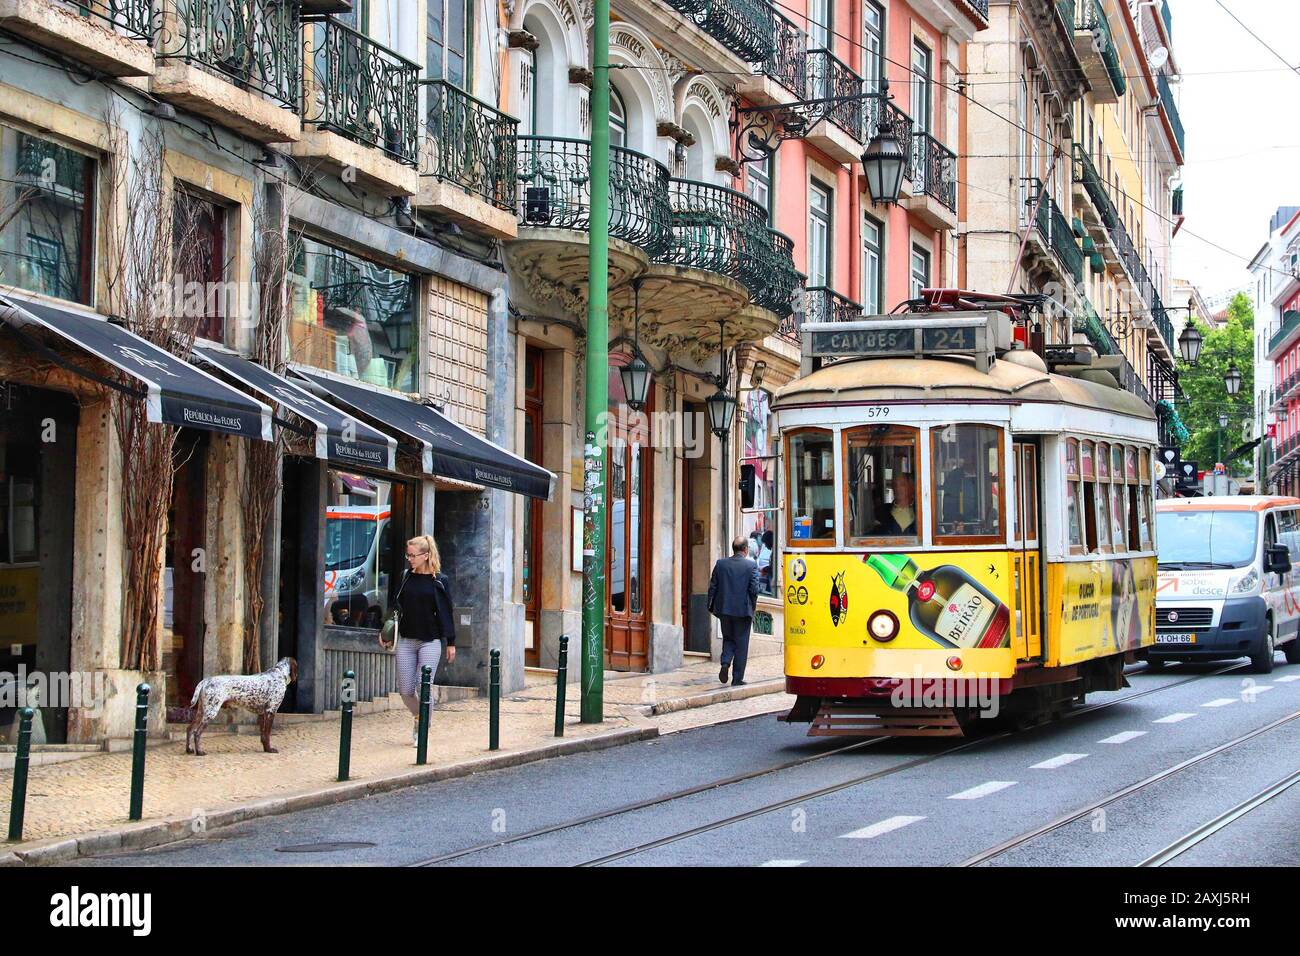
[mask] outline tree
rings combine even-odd
[[[1188,399],[1178,403],[1178,411],[1191,436],[1181,452],[1184,459],[1198,462],[1204,470],[1210,470],[1216,461],[1242,445],[1243,424],[1252,418],[1254,316],[1249,297],[1239,291],[1229,303],[1227,323],[1208,332],[1198,321],[1195,325],[1204,338],[1201,354],[1195,367],[1178,362],[1181,386]],[[1237,397],[1231,398],[1226,393],[1224,378],[1230,365],[1234,365],[1243,377]],[[1251,466],[1250,452],[1246,452],[1233,461],[1224,461],[1230,474],[1247,475]],[[1226,412],[1229,417],[1227,428],[1219,428],[1219,415]]]

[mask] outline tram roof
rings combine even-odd
[[[1132,392],[1064,375],[1053,374],[1006,359],[995,360],[987,374],[974,367],[971,361],[959,358],[843,359],[785,385],[774,395],[774,407],[793,407],[828,403],[905,401],[933,403],[955,403],[970,401],[1016,403],[1027,402],[1065,404],[1093,410],[1101,410],[1154,421],[1156,412]]]

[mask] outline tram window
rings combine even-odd
[[[1094,449],[1091,442],[1083,442],[1080,447],[1083,497],[1083,513],[1086,535],[1086,551],[1090,553],[1098,551],[1096,489],[1094,459]]]
[[[1095,497],[1098,547],[1094,549],[1104,552],[1112,551],[1111,538],[1112,519],[1111,518],[1110,469],[1109,444],[1099,442],[1096,447],[1095,465],[1097,478]]]
[[[791,434],[787,440],[790,498],[789,511],[790,519],[789,537],[793,544],[809,541],[824,543],[833,541],[835,533],[834,466],[834,444],[832,432],[820,430],[810,430]]]
[[[1065,495],[1067,511],[1068,546],[1071,553],[1080,553],[1083,549],[1079,481],[1080,473],[1078,440],[1071,438],[1065,442]]]
[[[902,541],[918,542],[920,534],[916,510],[916,489],[915,484],[918,438],[918,429],[901,426],[870,426],[845,432],[845,482],[847,538],[855,544],[870,539],[887,539],[892,543]]]
[[[1126,536],[1127,520],[1125,511],[1126,503],[1123,484],[1115,483],[1110,486],[1111,503],[1112,541],[1115,552],[1120,552],[1128,550]]]
[[[934,512],[936,542],[943,543],[943,539],[966,539],[968,543],[983,539],[990,544],[1004,537],[1002,518],[1002,431],[994,426],[968,424],[953,425],[931,430],[932,505]]]

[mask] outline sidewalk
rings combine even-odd
[[[555,676],[530,671],[526,688],[501,699],[500,751],[488,752],[488,699],[484,696],[445,702],[434,709],[427,765],[416,768],[410,717],[403,707],[353,718],[350,782],[336,783],[340,724],[335,713],[319,719],[278,721],[272,742],[279,754],[263,754],[255,726],[210,727],[204,738],[205,758],[185,755],[182,726],[177,740],[152,744],[147,751],[143,822],[127,822],[131,753],[101,752],[64,762],[30,766],[23,844],[0,843],[0,864],[53,863],[84,854],[155,845],[250,818],[328,804],[401,787],[505,767],[567,753],[599,749],[659,735],[660,717],[727,701],[783,693],[781,655],[752,658],[742,689],[718,684],[716,661],[698,661],[664,674],[606,674],[604,723],[579,723],[579,685],[567,686],[565,737],[554,738]],[[0,770],[0,833],[7,833],[13,770]],[[711,722],[703,713],[698,720],[671,719],[663,732]]]

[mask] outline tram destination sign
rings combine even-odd
[[[995,353],[1010,347],[1009,319],[1002,312],[988,311],[875,317],[857,322],[807,323],[803,327],[805,358],[860,358],[941,355],[968,355],[976,358],[982,369],[987,369]]]

